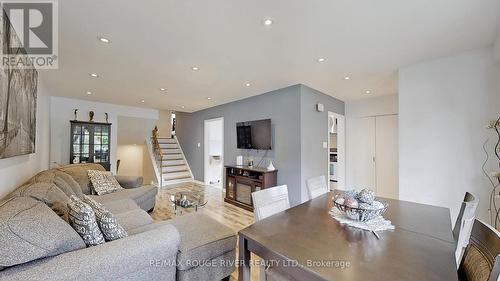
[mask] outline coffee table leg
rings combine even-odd
[[[238,280],[241,281],[250,281],[250,251],[248,251],[248,241],[241,235],[239,235],[239,264],[238,271],[239,269]]]

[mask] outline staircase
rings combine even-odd
[[[161,164],[161,170],[163,185],[166,185],[190,181],[194,180],[188,164],[180,147],[176,138],[157,138],[159,146],[161,150],[162,157]]]
[[[157,127],[155,127],[152,132],[151,141],[146,140],[151,159],[153,164],[156,176],[159,186],[164,186],[178,183],[189,182],[195,180],[176,137],[159,137],[159,132]]]

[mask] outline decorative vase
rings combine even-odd
[[[269,165],[267,166],[267,170],[271,171],[275,170],[275,166],[274,168],[273,163],[271,159],[269,162]]]

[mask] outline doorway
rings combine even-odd
[[[345,116],[331,112],[328,112],[328,179],[330,190],[339,189],[344,190],[345,188],[345,143]]]
[[[213,186],[222,189],[223,168],[224,134],[224,117],[219,118],[204,120],[204,178],[205,184]]]

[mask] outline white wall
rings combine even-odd
[[[489,138],[493,141],[493,135],[485,129],[486,124],[500,114],[500,64],[494,64],[492,49],[482,49],[414,65],[402,68],[399,72],[400,156],[400,195],[401,199],[451,208],[452,222],[456,217],[465,192],[469,191],[479,197],[478,217],[489,222],[487,213],[490,187],[481,172],[481,165],[485,157],[482,151],[482,143]],[[493,152],[491,145],[488,150]]]
[[[6,195],[38,172],[48,168],[49,162],[49,152],[50,134],[49,113],[50,109],[49,94],[42,80],[39,79],[37,98],[36,142],[35,153],[33,154],[14,157],[0,160],[0,198]]]
[[[50,114],[51,126],[50,163],[69,164],[69,146],[70,120],[74,120],[73,110],[78,108],[78,120],[88,120],[88,111],[95,111],[94,122],[105,122],[104,112],[109,113],[109,122],[112,123],[111,130],[111,158],[112,171],[114,172],[116,168],[117,150],[117,128],[118,116],[136,117],[150,119],[158,119],[159,115],[158,110],[105,103],[96,102],[60,97],[51,97],[50,101],[50,105],[52,109]]]
[[[117,173],[118,175],[133,176],[143,176],[144,156],[145,146],[141,144],[139,145],[118,145],[117,150],[117,159],[121,159],[120,167]]]
[[[172,111],[170,110],[160,110],[159,113],[159,118],[157,122],[157,125],[159,132],[160,137],[170,137],[172,133],[172,124],[171,117]]]
[[[398,95],[386,95],[388,96],[375,97],[358,100],[350,101],[346,102],[346,118],[355,118],[373,116],[387,115],[392,114],[398,114],[399,109],[398,99]]]

